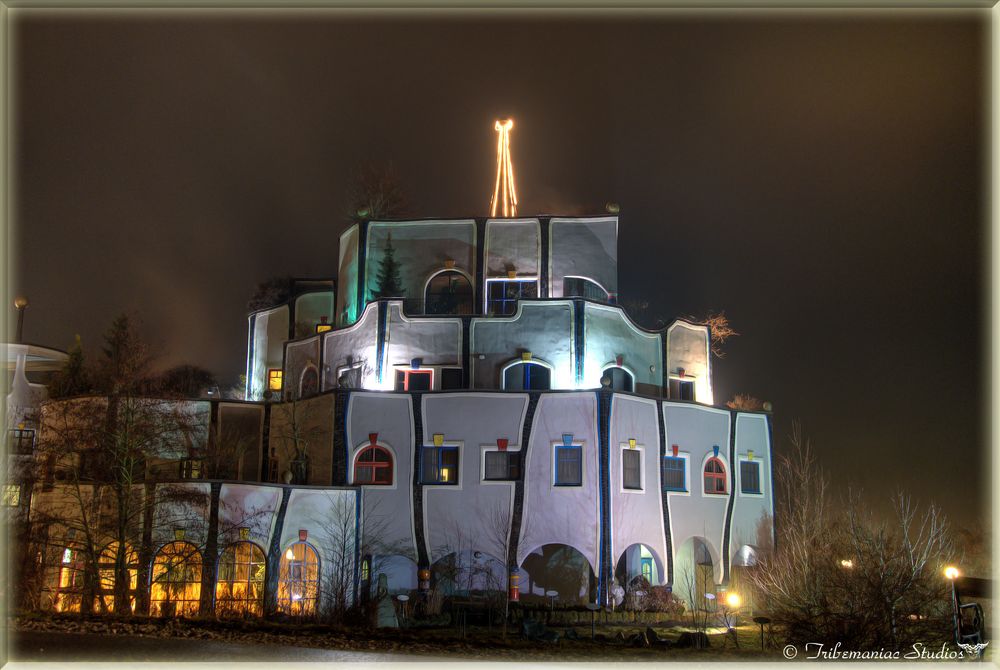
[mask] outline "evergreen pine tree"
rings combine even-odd
[[[383,255],[380,261],[377,276],[377,286],[375,298],[399,297],[403,295],[403,291],[399,264],[395,258],[391,238],[389,234]]]

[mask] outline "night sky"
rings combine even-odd
[[[838,487],[860,486],[875,508],[898,487],[939,503],[960,524],[985,515],[990,491],[986,438],[987,163],[989,31],[987,13],[668,13],[614,16],[366,15],[332,12],[60,13],[49,10],[13,10],[13,248],[19,263],[13,290],[29,296],[25,340],[68,349],[76,332],[91,351],[116,313],[135,309],[163,353],[162,366],[186,362],[208,367],[226,385],[245,369],[247,300],[257,282],[274,275],[335,276],[350,175],[363,161],[394,162],[416,216],[485,216],[494,181],[495,118],[513,116],[512,150],[522,214],[603,213],[605,202],[620,202],[619,253],[620,297],[650,301],[644,321],[723,308],[741,334],[713,364],[717,403],[741,391],[773,402],[778,450],[798,418]]]

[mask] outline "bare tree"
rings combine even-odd
[[[732,338],[741,335],[732,326],[724,310],[716,312],[715,310],[709,310],[702,316],[688,316],[686,319],[696,324],[708,326],[710,330],[711,338],[711,350],[714,355],[719,358],[724,358],[726,355],[723,348],[726,342]]]
[[[398,175],[392,162],[380,165],[370,162],[362,165],[354,171],[348,196],[350,207],[348,218],[355,222],[405,216],[408,209],[407,200]]]
[[[735,410],[756,411],[760,411],[764,409],[764,402],[761,400],[749,394],[736,394],[732,399],[726,402],[726,406],[731,409]]]

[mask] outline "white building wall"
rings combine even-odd
[[[358,321],[351,326],[324,333],[322,339],[324,369],[321,372],[322,389],[327,390],[337,388],[340,369],[352,364],[360,364],[363,369],[362,382],[364,388],[378,388],[378,383],[376,379],[378,315],[377,303],[368,305]]]
[[[277,517],[277,512],[281,498],[281,488],[277,486],[266,486],[247,484],[225,483],[220,489],[218,530],[220,551],[227,543],[240,539],[239,532],[240,527],[246,527],[249,532],[248,540],[258,545],[266,554],[269,548]]]
[[[401,301],[389,302],[386,329],[386,351],[387,375],[394,384],[394,376],[391,371],[395,365],[409,365],[412,358],[421,358],[424,365],[435,365],[462,366],[462,319],[405,317],[403,313]]]
[[[667,554],[660,489],[659,460],[659,431],[656,401],[617,394],[612,399],[609,437],[610,455],[610,500],[612,569],[616,566],[620,557],[631,545],[639,543],[646,545],[655,559],[656,575],[665,580]],[[625,489],[623,485],[622,452],[629,449],[629,438],[636,439],[636,449],[641,453],[642,477],[642,490]]]
[[[596,218],[551,218],[550,223],[549,265],[550,269],[550,296],[563,297],[563,279],[568,276],[583,277],[596,283],[613,296],[617,294],[617,217]]]
[[[527,394],[496,394],[450,393],[423,396],[423,441],[425,445],[433,445],[433,434],[443,434],[445,445],[458,445],[460,477],[457,485],[423,485],[424,528],[428,554],[433,562],[454,551],[481,551],[503,562],[505,552],[504,543],[492,521],[500,515],[506,527],[503,536],[508,537],[513,500],[514,482],[483,482],[483,447],[495,449],[497,438],[509,439],[508,448],[512,450],[520,449],[523,424],[528,401]]]
[[[341,234],[339,242],[338,275],[336,289],[336,303],[337,313],[335,323],[338,326],[348,325],[354,322],[360,310],[357,303],[359,236],[359,226],[355,224]]]
[[[486,277],[508,277],[508,269],[512,268],[518,277],[538,277],[540,273],[540,225],[538,219],[512,219],[490,220],[486,221]]]
[[[675,320],[667,329],[667,371],[671,377],[676,376],[678,369],[684,369],[685,379],[695,383],[695,400],[700,403],[709,405],[714,404],[710,365],[711,361],[710,336],[708,327]]]
[[[473,319],[470,326],[471,375],[474,389],[497,389],[501,387],[500,371],[505,364],[521,358],[521,351],[530,351],[533,357],[551,365],[551,388],[556,389],[571,389],[576,387],[573,355],[574,347],[573,306],[571,301],[549,301],[545,302],[520,302],[516,313],[510,317],[494,317]]]
[[[413,524],[413,416],[410,395],[399,394],[355,392],[351,394],[347,409],[345,442],[348,446],[348,482],[353,483],[354,458],[359,451],[370,443],[369,433],[378,433],[377,443],[392,451],[394,459],[394,483],[391,487],[383,486],[364,487],[364,511],[369,528],[379,527],[379,543],[400,548],[398,552],[415,561],[417,557]]]
[[[267,388],[267,369],[272,368],[283,368],[282,362],[284,343],[288,340],[289,316],[289,309],[286,304],[273,309],[256,313],[252,337],[253,344],[252,363],[249,373],[248,385],[249,399],[261,399]]]
[[[589,561],[594,574],[599,570],[599,469],[597,429],[597,395],[593,392],[542,394],[536,409],[525,462],[524,491],[524,519],[519,540],[517,561],[519,566],[533,550],[546,544],[564,544],[576,549]],[[583,468],[583,485],[579,487],[558,487],[554,485],[554,445],[561,444],[563,433],[572,433],[574,443],[582,444]]]
[[[736,420],[736,471],[737,476],[736,499],[731,526],[730,556],[735,556],[744,545],[756,548],[771,546],[773,527],[773,496],[771,439],[766,414],[738,413]],[[760,462],[760,494],[742,493],[739,460],[747,460],[749,451],[753,451],[753,461]]]
[[[667,455],[672,454],[672,445],[679,445],[679,454],[688,459],[687,493],[668,492],[672,546],[675,562],[674,583],[676,591],[682,586],[683,572],[678,564],[678,554],[685,543],[693,538],[699,538],[707,545],[712,556],[716,583],[721,583],[723,578],[722,551],[728,501],[732,492],[729,478],[732,471],[729,456],[730,415],[728,411],[686,404],[665,402],[663,406]],[[727,495],[704,494],[703,465],[712,454],[714,445],[719,446],[719,459],[725,464],[727,477]]]
[[[585,345],[583,387],[588,388],[600,388],[604,368],[615,363],[617,355],[623,355],[622,366],[633,375],[636,386],[634,390],[639,391],[638,385],[642,384],[651,387],[644,390],[649,394],[654,394],[660,389],[662,381],[661,340],[659,334],[645,332],[630,322],[628,318],[620,308],[587,303],[585,309],[585,323],[584,327]]]
[[[307,367],[314,367],[319,378],[320,374],[319,364],[320,356],[320,336],[316,335],[307,339],[288,343],[286,347],[283,377],[284,389],[283,396],[290,392],[293,398],[301,398],[300,389],[303,374]]]

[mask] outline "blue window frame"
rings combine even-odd
[[[551,372],[549,368],[537,363],[524,362],[512,365],[504,371],[503,386],[504,390],[549,390],[551,386]]]
[[[529,280],[499,280],[487,282],[488,286],[487,303],[487,315],[512,315],[516,312],[517,300],[524,298],[537,298],[537,279]]]
[[[578,445],[567,446],[558,444],[555,451],[555,486],[582,486],[582,447]]]
[[[740,461],[740,474],[741,492],[747,494],[761,494],[760,479],[760,463],[756,461]]]
[[[662,473],[663,490],[668,491],[687,491],[686,479],[685,458],[681,457],[666,456],[663,458]]]
[[[459,476],[458,468],[459,464],[458,448],[454,446],[444,446],[442,447],[423,447],[421,454],[421,481],[425,484],[457,484]]]

